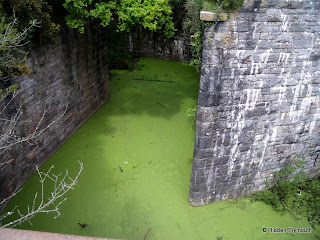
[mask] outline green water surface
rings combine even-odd
[[[78,160],[84,163],[84,169],[74,190],[67,194],[68,199],[60,208],[61,216],[53,220],[54,214],[39,214],[32,219],[33,226],[26,222],[18,228],[70,234],[125,239],[143,240],[149,228],[151,229],[146,239],[170,240],[239,239],[317,239],[315,235],[320,235],[319,227],[310,234],[262,233],[262,227],[311,227],[306,219],[297,220],[288,214],[282,215],[273,211],[271,207],[259,202],[251,202],[245,198],[215,203],[200,207],[193,207],[188,204],[188,197],[194,142],[194,129],[190,120],[186,118],[186,111],[196,104],[199,85],[199,76],[188,64],[144,58],[138,62],[136,69],[130,72],[125,70],[112,70],[110,79],[111,99],[66,142],[41,168],[44,171],[54,164],[57,173],[69,170],[74,177],[79,168]],[[16,205],[25,210],[26,203],[31,203],[35,192],[39,190],[38,176],[34,173],[23,186],[23,191],[8,203],[6,212]],[[86,228],[82,228],[76,223],[80,222],[89,224]]]

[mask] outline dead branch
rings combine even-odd
[[[79,162],[80,168],[78,173],[74,179],[69,176],[68,169],[63,177],[60,172],[60,174],[56,175],[51,172],[54,167],[55,166],[51,166],[47,172],[40,172],[37,166],[37,172],[39,176],[41,185],[40,199],[40,203],[38,205],[36,202],[38,198],[38,192],[36,192],[32,205],[27,205],[27,213],[22,213],[17,206],[11,211],[6,213],[0,217],[0,221],[17,212],[20,218],[3,225],[2,226],[0,222],[0,227],[15,227],[23,222],[28,221],[32,225],[30,219],[39,213],[56,213],[54,219],[61,215],[59,208],[62,203],[68,199],[64,196],[69,190],[73,189],[76,184],[79,177],[83,169],[83,163]],[[45,180],[50,180],[54,182],[54,186],[50,196],[46,202],[46,200],[44,191],[45,187]],[[13,195],[2,201],[2,203],[13,197]],[[19,192],[17,192],[14,195],[15,195]]]
[[[9,104],[13,102],[13,99],[17,97],[16,91],[14,91],[11,98],[7,104],[3,104],[3,108],[0,112],[0,126],[2,126],[2,132],[0,129],[0,155],[5,150],[10,148],[15,145],[20,143],[27,142],[31,143],[35,139],[40,136],[40,135],[54,124],[60,120],[65,114],[67,110],[68,105],[66,105],[65,110],[57,117],[47,125],[45,127],[41,128],[44,118],[47,112],[44,108],[43,113],[35,128],[32,133],[24,137],[17,135],[16,131],[16,127],[27,121],[20,120],[22,115],[22,111],[21,111],[23,104],[20,104],[15,114],[9,118],[1,117],[1,115],[4,115],[4,109],[8,108]]]

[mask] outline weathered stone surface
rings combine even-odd
[[[215,13],[207,11],[201,11],[200,14],[200,19],[204,21],[209,21],[213,22],[226,21],[228,18],[228,14],[226,13]]]
[[[84,236],[80,236],[65,234],[54,233],[44,232],[25,230],[4,228],[0,228],[0,240],[17,240],[15,239],[24,240],[31,240],[29,239],[38,240],[57,240],[55,239],[64,240],[117,240],[117,239],[89,237]]]
[[[297,152],[306,155],[306,170],[310,178],[320,175],[320,138],[319,134],[320,124],[319,64],[320,54],[320,1],[310,0],[274,0],[248,1],[235,15],[224,23],[219,23],[219,27],[214,26],[205,28],[203,54],[205,59],[202,64],[198,108],[195,145],[193,172],[192,176],[189,201],[191,205],[198,206],[212,202],[245,195],[265,189],[264,180],[292,160]],[[235,37],[229,47],[223,43],[230,34]],[[210,37],[210,44],[206,43]]]
[[[105,31],[101,28],[90,24],[85,34],[80,34],[63,26],[57,39],[57,43],[49,46],[30,46],[32,49],[28,55],[27,64],[31,68],[31,73],[11,80],[13,84],[18,84],[19,88],[16,103],[23,102],[22,115],[21,120],[26,122],[20,130],[22,135],[27,135],[33,132],[42,117],[44,111],[46,111],[41,125],[41,129],[61,116],[60,120],[56,122],[40,135],[33,144],[23,143],[0,155],[0,163],[10,160],[10,164],[5,164],[0,170],[0,199],[8,197],[14,191],[35,171],[35,167],[41,165],[55,151],[96,111],[109,99],[109,78],[107,65]],[[96,37],[88,37],[92,34]]]
[[[172,38],[166,38],[162,32],[154,32],[150,31],[140,28],[135,28],[132,32],[128,33],[128,46],[122,46],[128,51],[132,53],[133,55],[138,56],[153,57],[166,60],[170,60],[184,62],[189,63],[190,59],[191,53],[190,39],[184,35],[182,31],[177,31]]]

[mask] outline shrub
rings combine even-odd
[[[298,154],[293,162],[288,164],[275,174],[273,179],[271,182],[271,188],[262,192],[250,196],[255,200],[262,201],[272,206],[276,211],[283,212],[289,212],[294,215],[295,218],[306,217],[314,229],[315,224],[320,224],[320,179],[308,180],[306,178],[306,174],[304,170],[305,165],[304,156],[300,154]]]
[[[21,32],[30,26],[30,22],[35,21],[42,24],[37,28],[33,28],[28,34],[27,40],[30,40],[32,38],[36,41],[42,44],[47,43],[51,43],[55,41],[56,33],[60,30],[60,25],[55,22],[52,17],[53,13],[57,10],[55,9],[48,3],[53,1],[41,0],[26,0],[22,1],[10,0],[2,0],[0,3],[0,7],[2,10],[2,14],[8,17],[12,17],[13,16],[18,19],[17,25],[16,27],[19,32]]]
[[[212,6],[216,6],[215,7],[217,11],[221,10],[222,11],[229,12],[234,10],[242,6],[244,2],[244,0],[206,0],[207,2],[212,3]]]
[[[202,8],[203,4],[203,0],[189,0],[185,5],[186,11],[186,15],[183,27],[185,34],[190,36],[191,54],[191,60],[190,65],[196,69],[199,72],[201,68],[202,49],[203,29],[204,25],[202,21],[200,19],[200,12]]]
[[[230,12],[242,6],[245,0],[188,0],[185,6],[186,12],[185,23],[183,27],[185,34],[190,35],[190,42],[192,53],[190,65],[196,69],[199,72],[201,68],[202,54],[203,29],[205,24],[200,20],[200,12],[202,9],[214,12]]]
[[[186,117],[191,120],[192,120],[192,124],[194,124],[196,119],[197,110],[197,106],[196,104],[193,108],[189,108],[186,112]]]

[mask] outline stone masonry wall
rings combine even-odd
[[[55,151],[96,111],[109,99],[108,72],[106,61],[106,36],[101,28],[97,26],[90,25],[84,34],[80,34],[66,27],[62,28],[55,44],[38,47],[34,46],[28,56],[27,64],[31,70],[30,74],[13,79],[12,83],[19,84],[18,95],[14,103],[10,108],[13,109],[23,103],[21,120],[26,121],[18,130],[23,137],[33,133],[44,113],[44,117],[39,129],[44,128],[61,116],[61,119],[54,124],[33,141],[20,144],[3,153],[0,157],[0,163],[11,161],[0,167],[0,199],[7,197],[14,191],[35,171],[35,167],[41,165]]]
[[[305,155],[307,173],[310,178],[320,176],[320,34],[320,0],[267,0],[253,1],[246,1],[244,7],[235,13],[225,22],[220,22],[205,29],[202,69],[199,93],[194,156],[189,201],[191,205],[198,206],[221,200],[247,195],[265,189],[264,181],[293,159],[298,152]]]
[[[190,62],[191,52],[190,40],[184,36],[182,32],[177,32],[173,37],[169,39],[164,36],[161,32],[152,32],[144,29],[136,28],[129,36],[129,51],[139,56],[143,56],[157,58],[167,60],[171,60],[189,63]]]

